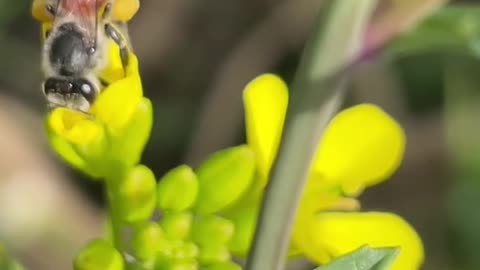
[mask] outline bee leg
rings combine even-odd
[[[102,18],[103,20],[108,19],[106,18],[110,15],[111,11],[112,5],[110,2],[106,4],[103,11]]]
[[[124,71],[124,72],[126,76],[126,69],[128,65],[129,61],[129,53],[127,45],[125,40],[120,32],[112,25],[107,23],[105,26],[105,31],[107,36],[111,38],[118,46],[120,50],[120,57]]]

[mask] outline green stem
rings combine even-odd
[[[114,185],[114,180],[106,180],[106,190],[108,201],[108,207],[110,223],[113,240],[114,247],[120,252],[124,251],[123,241],[122,228],[122,223],[115,208],[115,203],[113,199]]]
[[[247,262],[246,270],[272,270],[283,269],[290,238],[290,233],[299,199],[305,182],[309,174],[310,164],[322,134],[328,122],[340,106],[343,96],[345,81],[343,75],[345,70],[357,55],[362,44],[362,38],[369,20],[377,2],[376,0],[332,0],[322,7],[323,13],[305,50],[291,90],[291,100],[284,131],[283,138],[265,195],[253,244]]]

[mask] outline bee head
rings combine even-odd
[[[43,84],[43,90],[46,98],[51,107],[65,107],[70,109],[87,113],[95,99],[99,90],[90,80],[83,78],[58,78],[50,77]]]

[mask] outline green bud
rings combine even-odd
[[[164,216],[160,222],[161,226],[166,233],[170,240],[171,239],[178,240],[182,240],[186,239],[189,235],[191,230],[192,222],[193,218],[191,213],[185,212],[180,213],[169,213]]]
[[[135,230],[132,239],[132,251],[136,258],[142,261],[147,261],[155,258],[157,254],[161,249],[169,246],[168,240],[165,238],[165,234],[162,229],[157,223],[150,222],[141,226]]]
[[[172,253],[172,257],[178,260],[180,260],[193,259],[197,257],[199,253],[199,249],[198,248],[195,244],[190,242],[179,241],[174,245]]]
[[[122,256],[112,245],[107,242],[103,240],[94,240],[87,245],[79,254],[74,261],[74,270],[124,270],[124,262]]]
[[[198,265],[197,261],[193,259],[181,260],[170,259],[168,260],[163,260],[158,262],[155,268],[155,270],[196,270],[198,269]]]
[[[235,229],[234,225],[231,221],[221,217],[212,215],[208,215],[196,219],[193,225],[192,232],[192,237],[193,241],[201,245],[208,245],[209,243],[220,244],[226,244],[230,240],[233,235]]]
[[[227,247],[222,245],[208,245],[206,246],[202,246],[200,247],[199,260],[202,265],[207,265],[219,262],[225,262],[230,260],[231,256],[229,251]]]
[[[195,174],[190,167],[183,165],[171,170],[159,180],[157,191],[158,208],[162,210],[171,211],[183,211],[192,207],[197,197],[198,189],[198,180]]]
[[[158,251],[157,256],[162,257],[170,257],[173,255],[174,245],[171,240],[166,239],[164,240],[157,243],[156,242]]]
[[[238,265],[232,262],[219,262],[221,263],[216,263],[209,265],[206,268],[205,266],[205,270],[242,270],[242,268]]]
[[[141,263],[137,262],[131,262],[133,263],[128,263],[126,267],[126,270],[146,270],[151,269],[145,266]]]
[[[134,223],[148,220],[154,212],[156,201],[156,181],[153,173],[147,166],[139,165],[129,171],[124,179],[112,195],[114,198],[114,204],[115,210],[119,212],[119,217],[123,222],[130,223]]]
[[[218,212],[228,207],[237,201],[243,195],[250,185],[253,179],[255,167],[254,153],[246,146],[240,146],[218,152],[212,156],[199,167],[196,172],[199,179],[199,192],[195,208],[197,212],[204,214],[209,214]]]

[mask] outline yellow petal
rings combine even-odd
[[[413,228],[404,220],[398,216],[390,213],[373,212],[361,213],[345,213],[325,212],[312,217],[311,221],[306,225],[305,230],[309,232],[310,237],[309,241],[303,242],[301,249],[307,257],[320,264],[325,264],[334,258],[339,257],[351,252],[364,245],[368,245],[372,247],[400,247],[400,252],[391,269],[392,270],[415,270],[419,268],[423,262],[424,256],[423,246],[421,240]]]
[[[108,55],[107,60],[108,58],[108,64],[102,72],[101,71],[100,78],[107,83],[112,83],[121,79],[125,77],[125,70],[124,70],[120,55],[120,49],[118,45],[112,40],[108,40]],[[130,55],[128,60],[133,61]],[[130,69],[134,67],[130,63]],[[137,64],[133,63],[135,65]]]
[[[116,145],[110,151],[110,155],[116,159],[120,159],[126,166],[132,166],[139,163],[145,146],[150,136],[153,120],[153,109],[150,100],[146,98],[142,98],[133,114],[132,119],[126,124],[126,128],[115,137],[110,137],[111,145]]]
[[[83,170],[87,167],[86,162],[75,150],[73,146],[68,141],[54,133],[51,128],[47,126],[47,133],[48,140],[50,144],[57,154],[61,156],[63,159],[74,167],[78,169]]]
[[[138,10],[140,6],[139,0],[118,0],[114,2],[112,9],[112,16],[115,20],[123,22],[129,21],[136,13]]]
[[[87,115],[64,108],[57,108],[50,113],[47,120],[47,124],[51,130],[57,135],[76,145],[84,145],[89,144],[103,135],[103,131],[102,127],[90,119]]]
[[[320,145],[312,169],[312,174],[322,176],[318,180],[327,188],[340,187],[346,195],[357,196],[367,187],[378,183],[390,176],[398,167],[404,154],[405,142],[405,136],[403,130],[390,116],[374,105],[362,104],[343,111],[336,116],[328,126]]]
[[[247,140],[248,144],[254,152],[257,161],[257,165],[262,176],[261,178],[266,180],[274,158],[276,154],[281,137],[281,133],[288,103],[288,89],[285,83],[278,76],[271,74],[266,74],[258,77],[247,85],[244,92],[244,102],[246,122]]]
[[[360,209],[360,204],[356,199],[340,197],[337,195],[323,192],[319,192],[315,190],[306,190],[302,196],[296,215],[294,225],[292,231],[292,243],[295,247],[304,245],[301,243],[309,242],[311,237],[311,232],[305,229],[310,222],[313,216],[322,211],[355,211]],[[323,256],[320,252],[318,256]]]
[[[31,11],[32,15],[33,18],[40,22],[50,22],[53,20],[53,16],[48,12],[46,8],[46,4],[47,4],[45,0],[34,0],[32,3],[32,7]]]
[[[127,68],[127,73],[125,78],[116,81],[108,86],[98,97],[92,107],[90,113],[96,116],[97,118],[108,126],[112,132],[118,131],[124,128],[131,118],[139,104],[143,94],[141,81],[138,69],[138,62],[136,56],[130,53],[129,58],[129,64]]]

